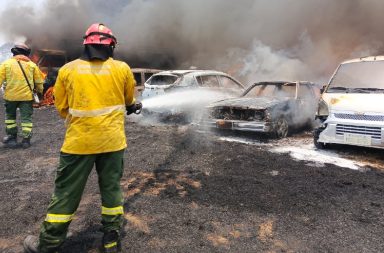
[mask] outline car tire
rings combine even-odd
[[[289,131],[289,127],[288,123],[284,118],[279,118],[275,124],[275,133],[274,133],[276,138],[279,139],[286,138],[288,135]]]
[[[320,133],[325,129],[318,128],[314,130],[313,134],[314,142],[314,146],[318,149],[326,149],[327,147],[327,145],[325,143],[321,142],[318,141]]]

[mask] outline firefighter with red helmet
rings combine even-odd
[[[4,82],[5,84],[4,98],[6,114],[5,124],[6,126],[6,135],[3,139],[4,147],[14,148],[18,147],[17,138],[18,130],[16,118],[17,116],[17,109],[20,109],[21,127],[21,132],[22,140],[21,145],[24,149],[30,147],[30,141],[32,134],[32,130],[33,124],[32,120],[33,108],[33,91],[35,90],[42,94],[44,80],[43,75],[37,65],[30,60],[29,57],[31,50],[26,44],[16,44],[11,50],[13,57],[3,62],[0,66],[0,88]]]
[[[103,24],[96,23],[90,26],[84,37],[84,51],[80,58],[66,64],[60,69],[55,86],[55,105],[61,117],[66,119],[67,128],[58,166],[54,192],[49,205],[46,217],[42,225],[39,238],[29,235],[24,241],[24,249],[30,253],[56,252],[66,237],[68,228],[78,207],[88,176],[95,165],[101,196],[101,211],[104,236],[102,242],[103,252],[120,252],[120,231],[123,221],[123,198],[120,186],[120,181],[123,171],[123,159],[126,142],[124,124],[125,114],[139,113],[141,109],[141,103],[135,103],[134,94],[135,81],[132,72],[127,64],[113,59],[113,52],[117,41],[111,30]]]

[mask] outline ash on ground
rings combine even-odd
[[[334,252],[384,252],[384,173],[378,169],[384,163],[378,151],[345,147],[330,151],[343,158],[358,161],[345,156],[364,158],[372,162],[369,170],[354,170],[327,163],[321,167],[313,162],[298,159],[285,152],[281,153],[271,152],[276,148],[311,145],[311,132],[283,140],[261,141],[256,138],[233,136],[221,136],[209,131],[200,131],[191,125],[161,124],[144,125],[129,117],[126,130],[129,145],[125,154],[125,172],[122,180],[125,202],[126,221],[122,240],[123,252]],[[52,107],[34,110],[35,131],[32,141],[32,148],[11,150],[1,148],[0,156],[0,190],[1,204],[0,251],[6,253],[22,252],[21,242],[29,234],[37,234],[51,196],[59,153],[64,136],[64,124]],[[74,234],[63,244],[63,252],[98,252],[102,235],[100,221],[101,206],[96,174],[94,171],[90,177],[79,208],[69,230]],[[0,115],[4,119],[4,110],[0,110]],[[0,131],[5,132],[2,123]]]

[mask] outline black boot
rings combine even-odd
[[[39,253],[38,246],[38,238],[36,236],[28,235],[25,239],[23,243],[24,251],[27,253]]]
[[[24,251],[26,253],[40,253],[42,252],[57,253],[59,252],[57,248],[54,248],[42,250],[39,249],[39,238],[35,236],[29,235],[25,238],[25,239],[23,243]]]
[[[101,252],[108,253],[116,253],[121,252],[121,248],[120,235],[118,231],[113,230],[111,231],[105,232],[103,238],[102,243],[104,244],[102,245],[103,251]]]
[[[4,137],[2,143],[3,141],[4,147],[11,148],[16,148],[18,146],[17,139],[17,135],[8,135]]]
[[[21,142],[22,148],[24,148],[25,149],[30,147],[31,146],[30,142],[30,138],[23,138],[22,143]]]

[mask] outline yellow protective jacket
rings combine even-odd
[[[23,55],[17,55],[3,62],[0,66],[0,88],[5,81],[5,88],[4,99],[10,101],[29,101],[33,100],[32,92],[31,91],[20,67],[17,61],[19,61],[23,67],[32,89],[34,89],[39,93],[43,93],[43,86],[44,78],[42,73],[36,64],[32,62],[29,58]]]
[[[125,107],[134,103],[134,91],[135,81],[132,73],[129,67],[126,63],[109,58],[107,61],[87,61],[78,59],[68,63],[60,69],[54,88],[55,105],[61,117],[66,118],[67,128],[64,142],[61,151],[70,154],[94,154],[110,152],[121,150],[127,146],[126,141],[124,125],[125,117]]]

